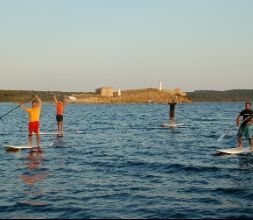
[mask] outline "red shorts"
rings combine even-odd
[[[29,134],[36,133],[36,134],[39,133],[39,124],[40,126],[39,121],[35,121],[37,122],[30,122],[29,125]]]

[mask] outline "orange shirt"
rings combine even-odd
[[[57,105],[57,115],[63,115],[64,109],[64,103],[62,103],[58,102]]]
[[[41,107],[35,107],[37,108],[33,108],[27,109],[27,111],[29,114],[29,122],[35,122],[40,120]]]

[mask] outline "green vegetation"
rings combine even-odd
[[[54,94],[60,97],[66,97],[70,96],[74,94],[79,99],[81,103],[131,103],[148,103],[152,102],[157,103],[166,103],[170,98],[171,94],[167,92],[160,92],[155,89],[144,89],[142,90],[134,90],[122,91],[122,97],[117,97],[117,94],[115,93],[113,98],[106,98],[98,97],[96,93],[78,93],[54,91],[35,91],[13,90],[0,90],[0,102],[21,102],[26,100],[36,94],[40,96],[42,100],[48,102],[52,102]],[[253,101],[253,90],[241,90],[236,90],[219,91],[211,90],[199,90],[192,92],[188,92],[186,97],[181,97],[181,102],[187,102],[191,101],[196,102],[228,102],[247,101],[245,100]],[[88,100],[81,100],[86,98]]]
[[[150,104],[168,104],[166,103],[171,102],[176,98],[174,97],[178,96],[178,100],[183,103],[187,102],[191,102],[191,101],[182,90],[177,89],[172,91],[170,90],[165,90],[159,91],[158,89],[152,88],[147,88],[145,89],[137,89],[127,90],[121,91],[121,96],[118,96],[118,92],[114,92],[114,93],[113,97],[109,97],[101,96],[96,93],[89,94],[87,93],[80,94],[78,95],[74,94],[75,97],[77,97],[77,103],[96,104]]]
[[[239,89],[235,90],[220,91],[206,90],[199,90],[192,92],[188,92],[187,95],[193,102],[236,102],[250,100],[248,101],[253,100],[253,90],[242,90]]]
[[[48,91],[32,91],[14,90],[0,90],[0,102],[21,102],[26,100],[30,98],[35,95],[39,95],[43,101],[45,101],[49,102],[53,101],[53,96],[54,94],[58,96],[68,96],[72,94],[73,93],[61,92],[57,92],[59,91],[54,92]]]
[[[157,89],[148,88],[150,89],[146,89],[130,90],[122,91],[122,96],[119,97],[117,93],[114,93],[114,97],[103,97],[94,92],[93,93],[89,92],[84,93],[78,92],[80,93],[61,92],[55,91],[54,92],[50,91],[32,91],[4,90],[0,90],[0,102],[21,102],[26,100],[36,94],[45,102],[52,102],[54,94],[61,97],[63,96],[68,97],[73,95],[77,98],[76,102],[86,104],[136,104],[146,104],[155,103],[166,104],[174,98],[176,94],[177,94],[180,102],[191,102],[186,96],[182,96],[172,91],[160,91]]]

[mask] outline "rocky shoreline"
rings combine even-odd
[[[60,97],[65,97],[67,101],[71,103],[86,104],[153,104],[166,104],[174,99],[177,94],[179,102],[183,103],[198,102],[232,102],[253,101],[253,90],[230,90],[224,91],[206,90],[202,90],[191,92],[186,93],[179,89],[171,90],[162,90],[151,88],[146,89],[142,89],[130,90],[121,91],[120,97],[117,92],[113,92],[113,97],[104,97],[100,95],[95,92],[71,92],[49,91],[34,91],[12,90],[0,90],[0,102],[21,102],[27,100],[35,94],[39,95],[44,102],[53,102],[53,96],[54,94]],[[73,97],[75,99],[70,99]]]
[[[53,95],[55,94],[60,97],[64,97],[69,102],[84,104],[166,104],[172,101],[177,95],[179,102],[186,103],[193,101],[180,89],[170,90],[160,90],[152,88],[147,89],[126,90],[121,92],[120,97],[117,92],[114,92],[112,97],[105,97],[101,96],[95,92],[86,93],[84,92],[73,93],[69,92],[49,91],[26,91],[4,90],[0,90],[0,102],[18,102],[29,99],[34,94],[39,95],[43,101],[48,102],[53,102]]]

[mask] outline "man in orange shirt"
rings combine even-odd
[[[29,122],[28,126],[29,130],[29,136],[30,144],[32,144],[32,137],[33,133],[35,133],[37,138],[37,144],[39,147],[40,143],[40,129],[39,131],[40,123],[40,117],[42,102],[40,98],[36,95],[35,98],[36,99],[32,101],[32,108],[25,108],[23,103],[20,105],[22,109],[28,113],[29,115]]]
[[[58,127],[58,133],[60,133],[59,137],[60,136],[63,136],[63,117],[65,102],[64,104],[64,99],[58,100],[54,94],[54,99],[56,107],[57,114],[56,115],[56,119]]]

